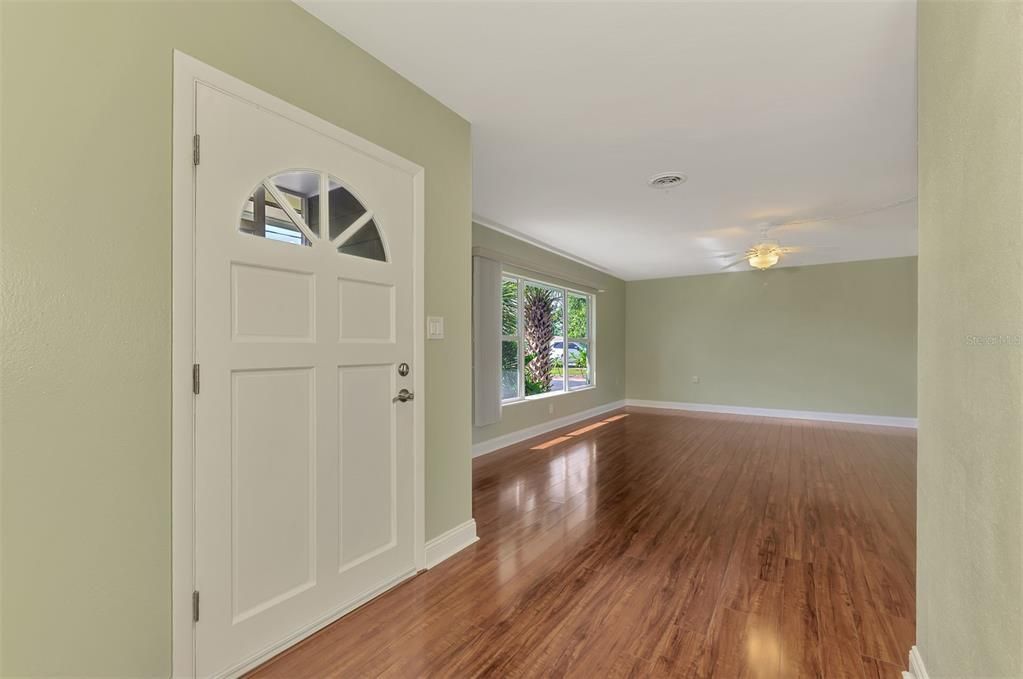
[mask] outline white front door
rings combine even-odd
[[[402,389],[413,390],[413,280],[416,197],[413,174],[322,132],[225,92],[197,82],[195,120],[202,155],[195,176],[195,351],[200,389],[195,399],[195,580],[200,596],[200,617],[195,627],[196,675],[203,677],[237,673],[363,600],[415,572],[414,403],[395,398]]]

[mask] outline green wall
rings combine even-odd
[[[629,399],[909,417],[916,416],[916,257],[637,281],[627,283],[627,391]]]
[[[2,581],[0,673],[6,676],[168,676],[171,664],[170,422],[172,49],[179,49],[426,167],[426,312],[446,318],[447,339],[426,346],[427,536],[432,537],[470,518],[470,312],[471,170],[469,124],[290,2],[0,2],[0,6],[2,125],[0,243],[2,307],[0,338],[0,422]]]
[[[596,308],[597,340],[596,375],[596,388],[560,396],[529,400],[508,405],[503,408],[501,422],[482,427],[473,427],[473,442],[478,443],[625,398],[625,283],[621,280],[479,224],[472,224],[472,245],[499,252],[521,261],[528,261],[540,270],[591,282],[605,291],[597,295]],[[554,413],[548,412],[553,405]]]
[[[1023,5],[1017,3],[924,1],[918,8],[919,164],[919,424],[918,449],[917,642],[932,679],[1023,676],[1023,430],[1023,260]],[[1007,335],[1008,343],[977,339]]]

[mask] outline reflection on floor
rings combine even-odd
[[[632,410],[474,460],[474,511],[481,540],[455,557],[368,604],[257,671],[259,677],[473,677],[603,676],[759,678],[822,677],[898,677],[914,638],[915,434],[912,430],[734,416]]]

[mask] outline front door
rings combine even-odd
[[[413,366],[413,226],[417,204],[413,174],[322,132],[212,87],[197,83],[195,121],[201,153],[195,176],[195,352],[199,392],[195,400],[195,579],[201,602],[195,630],[197,676],[235,674],[368,597],[414,573],[416,540],[412,401]]]

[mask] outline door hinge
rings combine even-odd
[[[193,591],[192,598],[192,617],[194,623],[199,621],[199,598],[200,594],[198,590]]]
[[[200,392],[200,365],[196,362],[193,366],[192,371],[193,393],[197,396]]]
[[[196,133],[193,137],[193,164],[197,167],[200,163],[200,135]]]

